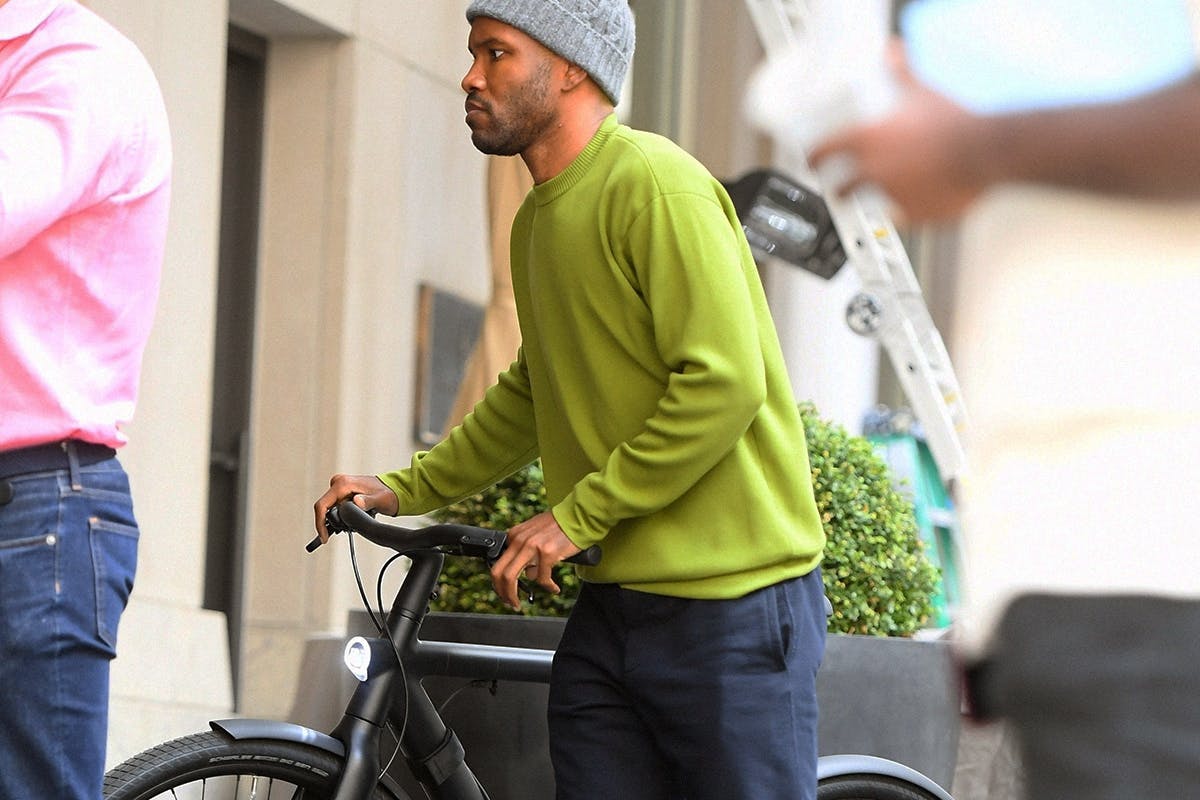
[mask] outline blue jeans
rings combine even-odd
[[[823,587],[818,569],[808,575],[759,590],[736,600],[693,600],[658,596],[609,585],[586,584],[572,611],[555,657],[549,700],[549,736],[559,800],[773,800],[813,800],[816,789],[817,737],[816,673],[824,651],[826,622]]]
[[[95,800],[101,796],[106,744],[110,661],[114,657],[118,623],[131,591],[136,564],[138,539],[127,477],[116,458],[87,466],[7,477],[9,501],[0,506],[0,800],[31,800],[43,798]]]

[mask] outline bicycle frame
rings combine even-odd
[[[390,641],[382,636],[370,640],[371,657],[366,679],[360,682],[332,736],[346,745],[345,767],[335,800],[360,800],[367,797],[379,773],[378,754],[382,728],[390,717],[402,726],[400,747],[415,776],[434,800],[463,800],[487,797],[465,762],[465,751],[446,725],[421,685],[421,678],[457,663],[456,672],[477,677],[528,680],[548,679],[548,668],[543,659],[514,654],[510,662],[497,648],[424,642],[416,635],[430,595],[440,575],[444,556],[435,550],[409,553],[412,563],[386,621]]]
[[[401,727],[400,749],[414,775],[432,800],[486,800],[487,795],[465,761],[465,749],[447,726],[420,682],[427,676],[549,683],[553,651],[536,649],[420,640],[417,634],[442,569],[444,554],[432,548],[405,552],[413,560],[384,623],[388,634],[365,640],[370,652],[369,666],[348,703],[341,721],[328,735],[292,723],[247,719],[215,720],[209,725],[235,739],[270,739],[302,743],[323,749],[345,760],[335,800],[365,800],[381,777],[379,754],[383,728],[389,720]],[[863,774],[898,778],[923,789],[940,800],[952,800],[951,796],[927,776],[896,762],[869,755],[822,756],[818,762],[818,779]],[[394,780],[384,775],[381,780],[399,797],[406,796]]]
[[[548,683],[553,651],[421,640],[416,635],[430,596],[440,574],[444,556],[435,550],[409,552],[412,563],[385,622],[391,640],[382,635],[369,640],[370,662],[366,679],[358,684],[338,725],[327,735],[290,723],[240,719],[212,721],[211,726],[234,738],[277,739],[314,745],[345,759],[345,765],[334,800],[364,800],[380,777],[379,748],[384,725],[391,719],[403,727],[400,748],[415,776],[433,800],[483,800],[487,796],[465,762],[465,750],[445,724],[420,682],[429,675]]]

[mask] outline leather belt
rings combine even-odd
[[[11,450],[0,451],[0,480],[20,475],[70,469],[70,454],[73,450],[79,467],[86,466],[110,459],[116,456],[116,451],[112,447],[76,440],[67,440]]]

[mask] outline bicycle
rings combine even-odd
[[[468,765],[465,750],[421,685],[422,677],[436,675],[490,681],[549,682],[553,651],[467,643],[428,641],[419,638],[420,627],[447,555],[495,560],[505,547],[505,533],[450,523],[409,530],[379,521],[347,500],[329,512],[326,525],[331,532],[356,532],[364,538],[410,558],[410,568],[376,637],[352,637],[345,647],[345,664],[359,681],[339,724],[328,734],[288,722],[237,718],[211,721],[209,730],[162,743],[130,758],[107,772],[103,796],[109,800],[151,800],[155,798],[271,799],[280,797],[343,800],[412,800],[391,773],[398,756],[431,800],[486,800],[489,796]],[[921,773],[893,761],[866,755],[821,756],[818,765],[818,800],[953,800],[947,792]],[[598,547],[572,557],[581,563],[597,563]],[[398,743],[390,754],[382,736],[386,729]],[[321,543],[314,538],[310,551]]]

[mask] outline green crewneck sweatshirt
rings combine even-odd
[[[409,468],[379,476],[396,492],[402,514],[422,514],[477,492],[541,455],[550,510],[568,537],[579,546],[602,545],[602,564],[578,569],[585,580],[618,583],[630,589],[691,598],[731,598],[809,572],[819,563],[824,537],[813,494],[804,434],[757,269],[725,189],[701,165],[668,139],[619,125],[614,114],[607,119],[584,150],[561,174],[532,188],[513,222],[511,246],[513,285],[522,336],[520,355],[463,423],[430,451],[416,454]]]

